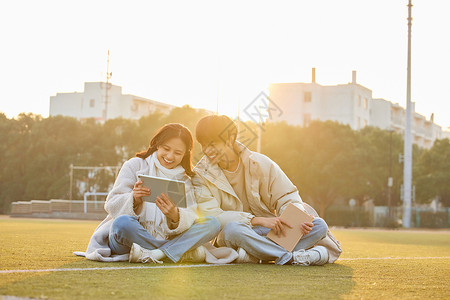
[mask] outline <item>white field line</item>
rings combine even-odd
[[[182,268],[209,267],[231,265],[237,265],[235,264],[198,264],[196,265],[179,265],[145,266],[119,267],[107,267],[85,268],[73,268],[51,269],[11,270],[0,270],[0,274],[21,273],[29,273],[36,272],[34,273],[45,272],[57,272],[80,271],[93,271],[116,270],[146,269],[159,269]],[[342,261],[367,260],[412,260],[435,259],[450,259],[450,257],[377,257],[373,258],[341,258],[337,260],[337,262]]]
[[[120,267],[107,267],[85,268],[73,268],[51,269],[42,269],[32,270],[34,269],[26,270],[0,270],[0,274],[11,273],[19,273],[40,272],[55,272],[78,271],[92,271],[115,270],[119,270],[142,269],[156,269],[163,268],[161,269],[176,268],[187,268],[204,267],[208,267],[221,266],[224,264],[199,264],[195,265],[179,265],[145,266]]]
[[[344,261],[363,260],[414,260],[433,259],[450,259],[450,257],[376,257],[372,258],[370,257],[368,258],[340,258],[336,261]]]

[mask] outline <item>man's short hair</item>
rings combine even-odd
[[[229,138],[232,137],[236,140],[238,130],[237,126],[233,120],[227,116],[223,115],[209,115],[199,120],[196,127],[196,138],[198,142],[202,145],[206,145],[213,141],[220,141],[225,142],[229,141]]]

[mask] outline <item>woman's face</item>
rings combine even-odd
[[[157,148],[157,157],[162,166],[167,167],[165,168],[171,169],[177,167],[181,162],[185,154],[186,150],[186,146],[183,142],[180,137],[176,137],[167,140],[159,146]]]

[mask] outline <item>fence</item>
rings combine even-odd
[[[87,218],[82,215],[91,215],[93,218],[100,219],[106,215],[104,208],[104,200],[87,200],[87,194],[84,200],[62,200],[58,199],[48,200],[17,201],[12,203],[11,212],[12,216],[60,217],[81,218]],[[388,219],[388,208],[385,206],[375,206],[373,209],[365,210],[357,208],[352,209],[348,206],[332,206],[328,208],[325,218],[329,226],[358,227],[401,227],[402,207],[392,207],[392,218]],[[417,228],[450,228],[450,208],[442,208],[436,211],[429,208],[421,208],[417,207],[412,209],[412,218],[411,226]]]
[[[400,227],[403,211],[402,207],[393,207],[391,213],[393,217],[389,218],[388,206],[375,206],[373,209],[365,210],[357,208],[352,209],[348,206],[332,206],[328,208],[325,219],[330,226],[359,227]],[[450,208],[443,208],[436,210],[429,208],[416,207],[412,209],[412,218],[411,226],[417,228],[450,228]]]
[[[87,218],[100,219],[106,215],[104,208],[104,201],[80,200],[71,200],[54,199],[50,200],[41,200],[21,201],[13,202],[11,205],[11,216],[30,217],[48,217],[71,218]]]

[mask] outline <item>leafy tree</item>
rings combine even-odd
[[[145,150],[156,130],[166,123],[181,123],[188,127],[194,136],[197,120],[211,112],[193,109],[189,106],[172,109],[168,115],[154,113],[138,120],[114,119],[101,124],[92,119],[78,121],[72,118],[59,116],[46,118],[31,114],[21,114],[15,119],[9,119],[0,112],[0,213],[7,212],[12,201],[38,199],[69,198],[69,176],[70,164],[77,166],[120,166],[137,152]],[[389,148],[391,136],[389,132],[370,127],[355,132],[348,126],[329,121],[315,122],[305,128],[289,125],[283,122],[266,124],[261,130],[262,134],[261,142],[262,152],[278,163],[291,180],[298,188],[303,199],[317,208],[321,216],[325,215],[326,209],[336,201],[354,198],[360,203],[367,199],[374,199],[375,204],[387,205],[387,181],[389,169]],[[437,141],[430,150],[413,147],[414,180],[418,202],[426,203],[437,196],[446,205],[450,204],[450,193],[448,185],[450,173],[450,147],[448,139]],[[109,191],[114,180],[114,170],[90,171],[74,171],[74,199],[80,199],[87,190]],[[403,170],[402,165],[397,162],[398,155],[403,152],[403,144],[401,135],[392,133],[392,173],[395,181],[392,190],[393,204],[399,204]],[[251,122],[239,122],[239,133],[241,141],[253,151],[257,148],[258,125]],[[202,157],[201,147],[195,141],[194,154],[194,164]]]
[[[393,186],[391,189],[392,205],[398,204],[400,200],[400,188],[402,181],[403,172],[402,165],[398,163],[399,154],[403,152],[403,145],[401,136],[395,132],[391,132],[372,127],[367,127],[359,131],[359,143],[355,154],[358,161],[354,176],[355,184],[353,187],[353,197],[361,204],[364,200],[373,199],[376,205],[388,205],[388,188],[389,168],[391,163],[393,182]]]
[[[351,195],[352,179],[352,171],[351,166],[355,165],[354,149],[357,142],[356,133],[348,126],[329,121],[321,122],[311,122],[309,127],[303,128],[291,126],[284,123],[269,125],[265,134],[263,152],[276,161],[288,176],[298,188],[303,199],[310,204],[316,206],[320,215],[325,215],[326,209],[338,199],[342,199]]]
[[[15,119],[7,119],[3,114],[0,118],[0,130],[1,148],[0,193],[1,212],[5,212],[8,208],[11,202],[21,200],[28,200],[25,196],[26,179],[25,176],[28,172],[29,168],[27,161],[28,150],[31,137],[31,133],[36,123],[40,122],[43,118],[39,116],[31,114],[21,114]]]
[[[301,175],[300,182],[307,202],[315,203],[321,216],[325,216],[326,209],[338,199],[345,199],[352,195],[352,188],[354,185],[354,171],[352,168],[357,167],[357,163],[354,153],[357,143],[357,134],[348,126],[328,121],[326,122],[312,122],[309,127],[305,128],[302,140],[300,160],[297,167]]]
[[[24,175],[23,179],[26,184],[24,190],[24,199],[49,199],[62,196],[62,187],[66,185],[69,181],[68,174],[70,164],[76,156],[80,132],[79,128],[80,126],[79,122],[72,118],[58,116],[40,120],[34,124],[30,134],[27,149],[22,158],[26,165],[27,170]]]
[[[415,172],[416,196],[416,201],[424,203],[428,203],[435,198],[438,197],[440,202],[446,206],[450,206],[450,139],[443,139],[441,140],[436,140],[429,151],[424,151],[418,160]]]

